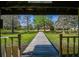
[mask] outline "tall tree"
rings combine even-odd
[[[27,24],[26,23],[27,31],[28,33],[29,31],[29,25],[30,21],[29,17],[31,17],[29,15],[25,15],[24,18],[25,19]]]
[[[65,33],[65,29],[68,30],[73,28],[77,28],[76,27],[78,24],[78,16],[76,15],[59,15],[59,17],[56,23],[55,24],[56,28],[58,29],[62,29],[63,31],[63,33]],[[70,32],[70,31],[69,30],[69,32]]]
[[[44,31],[46,31],[46,27],[48,27],[49,25],[50,29],[51,29],[53,25],[53,22],[49,19],[47,15],[38,15],[40,16],[36,15],[34,20],[34,24],[35,24],[38,30],[39,30],[40,27],[44,29]]]
[[[39,29],[42,24],[41,17],[36,15],[34,21],[35,26],[39,32]]]

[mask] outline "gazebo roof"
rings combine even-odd
[[[73,14],[71,15],[77,15],[78,14],[78,10],[79,2],[69,1],[52,1],[49,3],[30,3],[27,1],[0,1],[0,5],[1,9],[0,7],[1,10],[1,14],[33,14],[34,15],[39,14],[37,15],[41,14],[45,14],[43,15],[50,14],[58,14],[69,15]]]

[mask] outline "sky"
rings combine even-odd
[[[58,19],[59,15],[48,15],[51,20],[55,23]]]
[[[24,19],[24,16],[26,15],[19,15],[19,17],[18,18],[21,25],[22,26],[27,26],[27,20]],[[51,20],[55,23],[58,19],[59,16],[57,15],[48,15],[49,19]],[[34,15],[29,15],[30,17],[29,16],[30,23],[32,23],[34,18]]]

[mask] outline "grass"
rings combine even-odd
[[[35,36],[36,36],[37,32],[36,32],[30,31],[32,32],[28,32],[24,33],[20,32],[21,34],[21,54],[25,49]],[[10,42],[12,42],[10,38],[7,38],[6,41],[7,41],[6,46],[7,46],[6,49],[6,53],[7,51],[6,55],[7,57],[11,57],[11,52],[12,46],[11,45],[12,43]],[[18,56],[18,39],[14,38],[13,41],[13,51],[12,49],[13,53],[12,52],[13,56]],[[12,33],[8,33],[4,34],[1,34],[2,37],[8,37],[13,36],[11,37],[16,36],[14,37],[18,36],[18,33],[10,34]],[[5,39],[2,38],[1,40],[2,46],[2,51],[4,54],[5,48],[4,50],[5,44],[4,46],[5,42]],[[9,54],[8,52],[9,50]]]
[[[1,29],[1,32],[4,33],[11,33],[13,31],[10,29]],[[19,33],[27,32],[27,30],[21,29],[15,29],[14,32]],[[36,32],[38,30],[28,30],[31,32]]]
[[[27,44],[35,37],[36,33],[26,33],[28,34],[23,34],[22,37],[22,44]]]
[[[60,38],[58,33],[52,32],[45,32],[45,34],[48,38],[55,46],[59,51],[60,48]],[[63,54],[67,54],[67,39],[63,39],[63,44],[62,48],[63,50]],[[73,40],[74,39],[70,38],[69,43],[69,50],[70,52],[68,53],[72,54],[73,52]],[[78,50],[78,40],[76,38],[76,44],[74,45],[76,45],[75,49],[77,49],[75,51],[77,54]],[[73,34],[75,33],[71,34],[64,34],[64,36],[72,36],[77,35],[78,37],[78,34]]]
[[[21,40],[22,44],[28,44],[30,40],[31,41],[33,39],[36,34],[36,32],[28,32],[30,33],[26,32],[28,33],[21,34]],[[14,36],[18,36],[18,34],[3,34],[0,36],[5,37]],[[9,37],[7,40],[8,44],[10,41]],[[14,40],[15,42],[15,39]],[[16,38],[16,40],[17,40],[17,39]]]

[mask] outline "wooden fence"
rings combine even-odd
[[[69,51],[69,43],[70,43],[69,39],[72,38],[73,40],[72,44],[73,42],[73,52],[72,56],[79,56],[79,36],[63,36],[61,33],[60,36],[60,56],[63,56],[62,50],[63,52],[62,45],[64,45],[63,42],[63,38],[66,38],[67,42],[66,40],[67,44],[66,47],[67,45],[67,54],[64,56],[70,56]],[[78,54],[77,52],[78,55],[75,54],[75,46],[76,38],[78,38],[77,42],[78,40]]]
[[[1,50],[1,53],[0,53],[1,55],[0,56],[3,57],[5,56],[5,57],[11,57],[11,56],[18,57],[18,56],[21,56],[21,34],[18,34],[17,36],[10,36],[10,37],[0,37],[0,40],[2,42],[2,40],[4,40],[4,49],[5,49],[5,52],[4,53],[5,55],[2,55],[3,54],[2,51],[3,50],[2,47],[0,47]],[[17,43],[18,43],[17,48],[15,52],[16,54],[14,54],[14,47],[13,44],[14,44],[14,39],[17,39]],[[11,40],[11,43],[10,44],[12,45],[9,48],[7,48],[7,39],[10,39]],[[17,55],[16,55],[17,54]]]

